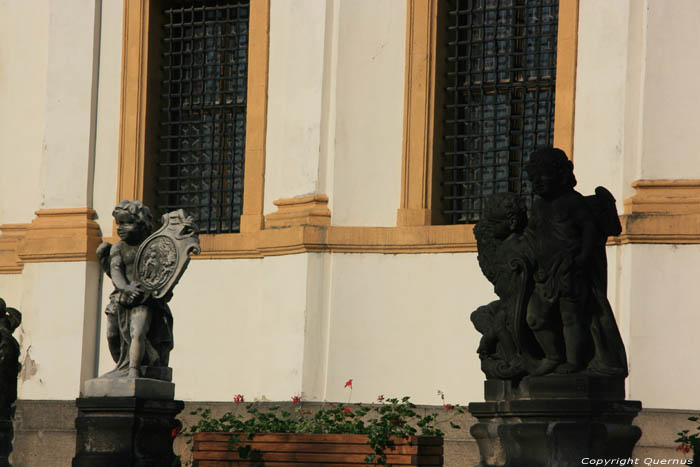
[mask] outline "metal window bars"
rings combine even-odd
[[[529,207],[532,199],[531,190],[523,168],[531,152],[538,147],[553,144],[553,128],[558,10],[558,0],[447,0],[447,21],[445,75],[445,104],[441,120],[443,137],[441,165],[442,213],[449,224],[473,223],[479,220],[482,209],[482,200],[492,194],[505,192],[522,193]]]
[[[223,0],[181,0],[167,2],[164,11],[161,94],[160,155],[158,163],[157,210],[163,212],[181,208],[194,217],[203,233],[226,233],[239,231],[243,199],[243,179],[245,148],[249,11],[249,1]]]

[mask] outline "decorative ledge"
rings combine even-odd
[[[283,228],[287,227],[308,225],[317,226],[330,226],[331,220],[331,213],[328,207],[328,196],[324,194],[312,194],[291,198],[279,199],[273,202],[278,207],[278,211],[265,216],[265,228]]]
[[[26,233],[20,242],[17,253],[22,262],[97,261],[95,251],[101,240],[99,233],[99,225],[93,220],[96,214],[95,210],[88,208],[78,208],[74,209],[47,209],[36,211],[37,216],[28,227]]]
[[[234,234],[200,235],[202,254],[192,259],[220,259],[253,258],[310,252],[396,254],[447,253],[476,252],[476,245],[472,225],[372,227],[330,226],[331,215],[326,194],[316,194],[275,201],[278,211],[265,217],[266,229]],[[75,261],[96,261],[95,251],[101,240],[98,225],[94,220],[95,211],[88,208],[40,210],[31,224],[0,224],[0,274],[21,273],[25,262]],[[700,244],[700,180],[640,180],[632,183],[637,193],[625,201],[625,212],[620,218],[624,230],[620,236],[609,239],[609,245],[637,243],[652,244]],[[112,243],[119,241],[117,237],[103,239]]]
[[[695,179],[677,180],[637,180],[632,185],[636,191],[635,195],[625,200],[625,211],[621,219],[623,230],[622,235],[613,240],[614,244],[642,243],[657,244],[691,244],[700,243],[700,180]]]
[[[23,268],[23,263],[18,255],[19,244],[23,239],[30,224],[5,224],[0,226],[0,274],[18,274],[22,272]]]

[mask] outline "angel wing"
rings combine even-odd
[[[614,196],[605,188],[600,186],[595,189],[595,195],[587,196],[585,198],[595,217],[601,231],[606,237],[620,235],[622,229],[617,211]]]
[[[102,242],[98,247],[96,251],[98,261],[106,275],[111,278],[110,267],[110,255],[112,244],[108,242]]]

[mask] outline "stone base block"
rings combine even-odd
[[[529,376],[519,381],[515,381],[494,379],[486,380],[484,384],[486,401],[507,400],[538,399],[555,399],[553,398],[608,400],[625,400],[625,389],[624,378],[594,376],[579,374],[565,375]]]
[[[173,430],[181,428],[181,422],[175,418],[184,407],[184,403],[180,401],[134,397],[84,397],[77,399],[78,415],[76,422],[76,454],[72,463],[72,467],[172,467],[175,457],[173,450]]]
[[[143,378],[96,378],[85,381],[82,397],[136,397],[146,399],[153,399],[174,400],[174,383],[155,379]]]
[[[13,423],[11,419],[4,419],[0,419],[0,467],[9,467],[9,457],[12,450],[12,444],[14,432],[13,429]]]
[[[470,432],[477,442],[481,459],[478,467],[580,467],[584,458],[603,459],[623,459],[631,457],[633,448],[641,435],[641,430],[631,422],[641,409],[640,401],[624,401],[624,378],[602,378],[583,375],[551,375],[543,377],[528,377],[517,383],[510,381],[488,380],[485,385],[486,402],[469,404],[469,411],[479,422],[472,426]]]
[[[156,379],[171,382],[172,380],[172,368],[168,367],[152,366],[140,366],[139,369],[141,378]],[[121,369],[114,369],[100,376],[99,379],[110,378],[126,378],[130,369],[126,368]]]

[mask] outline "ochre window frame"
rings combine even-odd
[[[201,234],[202,257],[235,257],[260,256],[251,237],[264,228],[263,209],[269,42],[270,0],[252,0],[250,4],[247,103],[243,205],[240,227],[240,233],[224,234]],[[146,156],[149,152],[147,132],[149,121],[158,112],[148,112],[149,107],[157,106],[157,97],[154,92],[149,92],[149,66],[153,72],[155,60],[149,61],[149,42],[158,40],[159,34],[151,34],[152,14],[159,0],[124,0],[121,112],[118,165],[117,202],[126,199],[139,199],[147,201],[146,184],[147,175],[151,169]],[[113,228],[113,238],[117,234]]]
[[[437,76],[437,49],[440,15],[438,8],[439,0],[407,0],[407,35],[404,128],[401,197],[401,203],[397,215],[397,226],[428,226],[434,224],[439,214],[432,208],[439,203],[434,176],[434,155],[436,151],[435,130],[435,120]],[[560,0],[559,11],[555,98],[554,146],[562,149],[573,159],[574,119],[579,0]],[[465,235],[472,236],[473,224],[454,226],[462,229]]]

